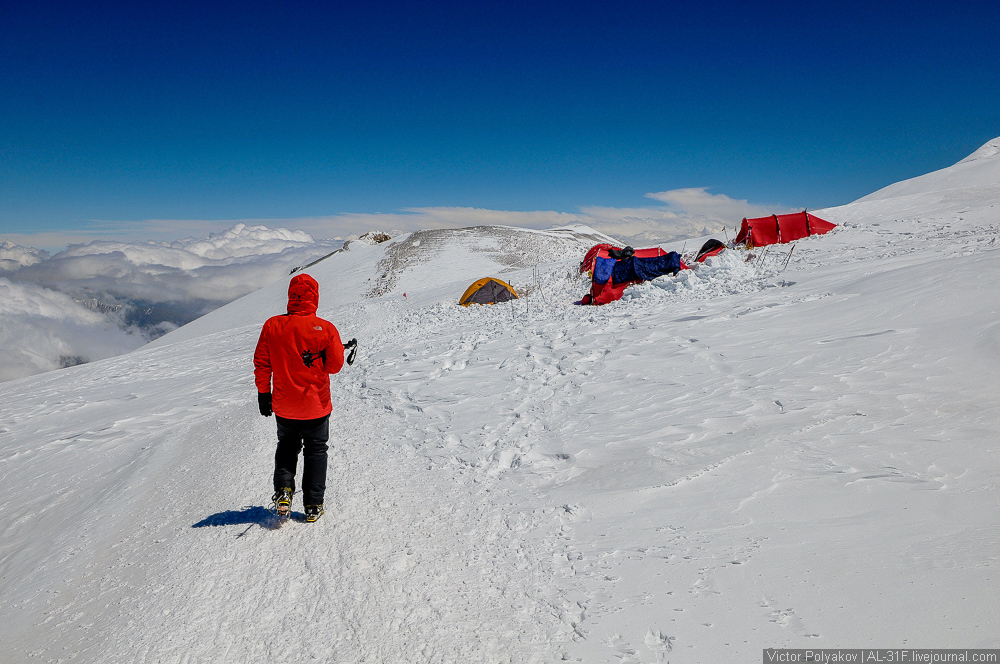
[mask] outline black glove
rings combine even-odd
[[[272,415],[272,394],[268,392],[269,393],[258,393],[258,403],[260,414],[263,416],[268,417]]]
[[[352,338],[351,340],[344,345],[345,350],[349,350],[350,351],[345,359],[347,365],[352,365],[355,359],[357,351],[357,347],[358,343],[356,338]]]

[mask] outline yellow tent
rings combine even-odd
[[[480,279],[470,285],[460,299],[459,304],[463,306],[468,306],[472,304],[492,304],[518,299],[516,292],[510,285],[499,279],[489,277]]]

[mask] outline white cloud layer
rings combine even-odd
[[[0,246],[0,273],[7,272],[12,272],[24,267],[38,263],[48,258],[50,253],[30,247],[25,247],[19,246],[9,241],[4,241]]]
[[[14,283],[0,276],[0,382],[88,361],[114,356],[136,348],[147,341],[143,336],[135,332],[130,333],[117,327],[106,316],[91,310],[64,294],[32,284]]]
[[[341,241],[316,241],[305,232],[238,224],[222,233],[170,242],[126,242],[103,240],[72,246],[50,257],[47,252],[4,242],[0,250],[0,298],[0,340],[2,344],[0,380],[8,380],[72,364],[107,357],[131,350],[155,337],[284,276],[295,266],[308,263],[343,246]]]
[[[340,241],[316,241],[305,232],[237,224],[227,231],[200,239],[185,239],[169,243],[157,242],[134,243],[103,240],[72,246],[50,258],[21,267],[10,276],[18,281],[28,281],[83,298],[97,298],[110,303],[124,300],[163,304],[182,305],[198,315],[255,290],[287,274],[292,267],[308,262],[342,246]]]
[[[748,218],[795,212],[799,208],[790,208],[780,205],[767,205],[751,204],[745,199],[734,199],[722,194],[710,194],[704,186],[697,188],[686,188],[646,194],[646,197],[666,203],[673,212],[693,226],[718,225],[732,227],[738,226],[744,217]]]

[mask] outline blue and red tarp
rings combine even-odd
[[[675,274],[681,270],[688,269],[677,252],[667,252],[659,247],[629,251],[629,248],[619,249],[609,245],[598,245],[589,250],[580,271],[592,269],[592,281],[591,292],[581,300],[582,304],[601,305],[620,299],[628,286],[647,281],[666,274]]]

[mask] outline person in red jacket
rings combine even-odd
[[[322,515],[326,482],[329,422],[332,409],[329,375],[338,373],[344,365],[344,347],[337,329],[332,323],[316,316],[319,296],[318,282],[307,274],[298,274],[289,281],[287,314],[272,317],[265,322],[254,353],[255,378],[260,414],[266,416],[276,415],[278,443],[275,458],[273,507],[279,516],[289,516],[295,487],[295,475],[299,451],[303,451],[302,492],[306,521],[313,522]]]

